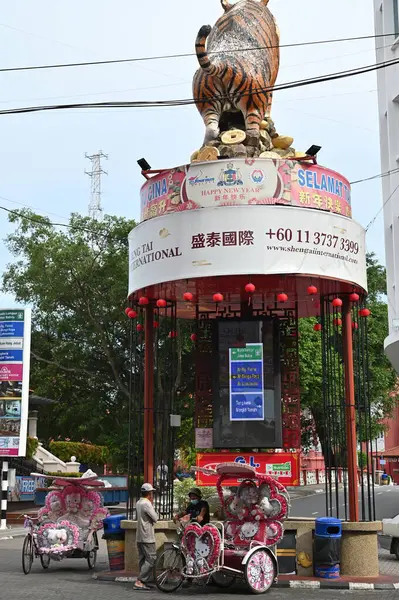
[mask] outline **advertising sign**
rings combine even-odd
[[[263,344],[258,343],[247,344],[245,348],[229,348],[230,397],[230,421],[264,421],[264,388],[263,365]]]
[[[225,208],[210,208],[171,214],[158,219],[147,220],[134,228],[129,235],[129,294],[152,285],[183,279],[230,275],[248,275],[248,269],[253,274],[276,274],[293,273],[332,278],[352,282],[367,290],[365,254],[365,233],[363,228],[353,220],[337,215],[290,207],[272,206],[236,206]]]
[[[0,457],[11,456],[25,456],[27,429],[29,394],[30,342],[31,324],[31,313],[30,309],[0,310],[0,442]]]
[[[172,212],[211,207],[262,204],[280,204],[308,208],[340,214],[351,218],[351,189],[348,180],[336,172],[321,166],[287,159],[259,159],[227,159],[193,164],[165,171],[148,180],[141,189],[141,220],[146,220]]]
[[[285,486],[300,486],[300,459],[298,453],[244,453],[222,452],[216,453],[197,454],[196,461],[196,466],[202,468],[215,469],[219,464],[233,462],[244,464],[248,464],[255,468],[258,473],[265,474],[274,477]],[[196,483],[200,486],[215,486],[218,478],[216,475],[205,475],[204,473],[198,472],[196,476]],[[224,485],[229,487],[239,485],[240,479],[229,479],[224,482]]]

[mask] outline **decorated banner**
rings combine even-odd
[[[29,398],[30,337],[31,329],[31,309],[9,309],[0,311],[0,456],[25,456]]]
[[[264,412],[264,388],[263,365],[263,343],[248,344],[243,348],[229,348],[229,363],[230,417],[230,421],[263,421],[265,417]]]
[[[206,208],[196,211],[173,213],[161,218],[142,222],[129,233],[129,294],[149,286],[171,281],[195,278],[236,275],[296,273],[348,281],[367,289],[365,254],[365,233],[363,228],[353,220],[334,214],[281,206],[234,206],[226,208]]]
[[[276,478],[281,483],[286,486],[300,486],[300,459],[298,453],[244,453],[222,452],[220,453],[211,453],[197,454],[196,459],[196,466],[202,468],[215,469],[219,464],[224,463],[234,462],[242,464],[247,464],[255,468],[258,473],[268,475]],[[200,486],[215,486],[218,479],[218,475],[207,475],[197,471],[196,478],[196,483]],[[228,479],[222,484],[229,487],[239,485],[240,479]]]
[[[193,164],[163,171],[148,180],[141,188],[141,220],[146,220],[173,212],[220,206],[229,206],[259,204],[278,204],[308,208],[335,213],[348,217],[352,217],[351,204],[351,188],[347,179],[334,171],[312,163],[295,161],[288,159],[258,159],[226,159]]]

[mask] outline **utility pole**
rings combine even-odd
[[[101,166],[101,158],[108,159],[108,155],[104,154],[101,150],[97,154],[91,155],[85,154],[85,157],[92,162],[92,171],[84,171],[91,179],[91,196],[89,206],[89,216],[93,219],[101,221],[103,212],[101,201],[101,174],[108,174]]]

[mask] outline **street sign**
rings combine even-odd
[[[247,344],[245,347],[229,349],[229,367],[230,389],[230,421],[264,421],[264,383],[263,360],[263,344],[257,343],[255,344]]]

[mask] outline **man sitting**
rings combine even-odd
[[[174,519],[178,520],[182,519],[184,521],[195,521],[201,525],[205,525],[209,523],[210,517],[209,505],[206,501],[201,499],[203,494],[199,488],[192,488],[188,494],[190,501],[184,512],[176,515]]]

